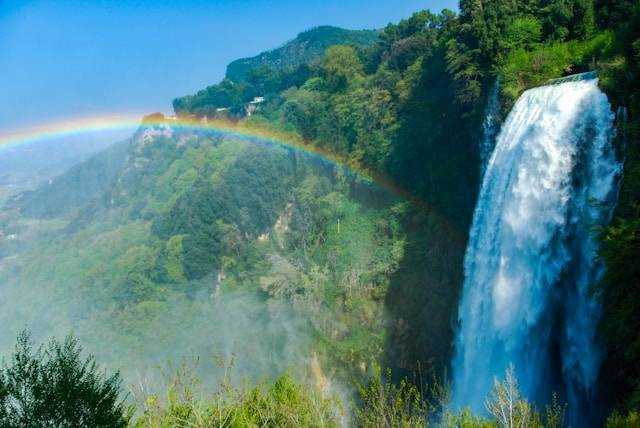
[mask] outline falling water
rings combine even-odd
[[[465,259],[465,281],[459,311],[459,325],[453,369],[454,386],[452,400],[454,407],[471,406],[473,411],[483,412],[485,400],[495,377],[502,377],[508,364],[513,364],[524,396],[540,402],[548,400],[554,390],[568,401],[571,421],[576,424],[578,414],[586,412],[592,400],[602,356],[594,334],[600,308],[589,298],[588,287],[597,280],[602,268],[595,258],[598,247],[593,234],[593,227],[608,222],[616,197],[616,180],[621,168],[612,149],[613,115],[606,95],[599,90],[596,77],[589,74],[552,82],[545,86],[529,90],[520,97],[504,124],[488,163],[476,209]]]
[[[480,145],[480,165],[481,179],[484,175],[488,161],[493,151],[495,144],[495,140],[498,133],[500,124],[499,111],[499,94],[500,88],[499,81],[497,78],[490,90],[485,111],[485,117],[483,123],[483,136]]]

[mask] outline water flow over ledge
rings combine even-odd
[[[456,353],[453,364],[453,388],[452,399],[454,407],[470,405],[473,411],[484,412],[484,402],[496,377],[501,378],[509,364],[513,364],[524,396],[539,402],[547,401],[555,390],[568,402],[570,423],[575,426],[583,426],[578,415],[589,415],[602,355],[594,334],[600,308],[588,296],[588,287],[598,279],[602,268],[596,260],[597,244],[592,232],[594,226],[608,222],[615,202],[616,183],[621,167],[615,158],[612,143],[614,132],[611,108],[605,94],[600,91],[594,75],[583,74],[524,92],[511,111],[497,139],[496,146],[488,162],[475,212],[465,259],[465,280],[459,310],[459,328],[455,343]]]
[[[495,146],[495,142],[500,126],[500,119],[499,114],[500,106],[499,102],[500,84],[499,80],[497,78],[489,92],[485,109],[485,117],[483,121],[483,134],[480,145],[480,177],[482,178],[486,172],[487,164]]]

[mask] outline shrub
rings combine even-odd
[[[127,410],[121,398],[121,380],[118,373],[108,377],[98,371],[98,367],[93,357],[81,358],[82,349],[74,338],[69,335],[62,344],[53,339],[46,348],[40,347],[34,350],[29,332],[23,331],[18,337],[14,352],[9,361],[4,361],[0,370],[0,426],[7,428],[20,427],[89,427],[93,428],[106,427],[126,427],[129,417]]]
[[[136,428],[151,427],[155,428],[184,427],[196,428],[215,427],[335,427],[340,426],[337,401],[323,395],[313,387],[298,383],[289,375],[283,375],[272,384],[261,384],[251,387],[234,387],[229,376],[232,361],[227,367],[217,391],[205,398],[199,388],[200,382],[193,374],[194,367],[181,366],[172,380],[165,401],[156,396],[147,397],[144,404],[144,410],[132,426]]]

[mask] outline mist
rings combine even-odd
[[[0,203],[22,191],[33,189],[42,183],[64,172],[70,168],[113,144],[125,136],[121,134],[106,133],[102,135],[94,134],[87,134],[41,141],[0,149]]]
[[[32,148],[42,150],[41,163],[50,165],[51,174],[39,176],[34,185],[12,194],[3,205],[0,246],[0,356],[9,356],[21,330],[28,330],[36,344],[44,344],[54,337],[61,340],[70,334],[77,338],[86,355],[92,355],[106,373],[121,372],[125,390],[132,392],[130,399],[152,394],[162,395],[178,365],[198,363],[194,374],[201,380],[205,392],[215,388],[226,369],[230,367],[232,381],[238,385],[272,380],[286,372],[306,382],[313,382],[319,368],[312,369],[312,356],[318,351],[313,326],[303,308],[283,299],[273,298],[260,288],[260,278],[244,277],[239,285],[233,281],[225,284],[223,269],[216,270],[196,280],[151,284],[154,274],[146,270],[163,263],[167,251],[154,234],[151,225],[158,214],[142,219],[128,211],[144,197],[131,192],[142,186],[139,180],[126,179],[140,173],[135,164],[160,164],[167,156],[167,149],[179,164],[184,154],[177,147],[179,137],[141,149],[142,136],[129,142],[108,145],[103,151],[76,153],[76,162],[66,161],[73,150],[72,144],[55,148],[61,156],[46,156],[50,147],[38,144]],[[236,152],[291,162],[287,153],[281,150],[221,139],[214,142],[204,137],[191,142],[195,150],[209,151],[222,159],[214,168],[223,168],[231,186],[246,187],[241,170],[254,164],[234,161]],[[31,169],[26,163],[13,166],[15,173],[27,177]],[[113,206],[104,201],[122,194],[128,195],[120,205]],[[246,246],[263,245],[257,237],[245,234]],[[286,179],[287,173],[274,164],[273,171]],[[153,179],[150,186],[167,186],[162,179]],[[238,257],[235,251],[224,257]],[[147,153],[149,147],[159,153]]]
[[[163,391],[172,369],[183,363],[199,361],[197,373],[207,390],[215,386],[225,367],[230,364],[233,381],[238,382],[268,381],[286,372],[300,376],[308,370],[311,356],[309,329],[308,321],[290,306],[283,303],[265,299],[254,293],[239,290],[215,296],[204,291],[191,299],[172,293],[160,301],[147,302],[149,308],[153,307],[153,316],[149,319],[144,307],[129,315],[140,318],[136,320],[119,316],[109,320],[109,312],[96,316],[88,302],[63,290],[54,290],[44,284],[30,283],[4,283],[0,286],[0,354],[7,356],[11,351],[18,333],[24,329],[30,330],[35,343],[43,343],[54,337],[61,339],[70,334],[77,338],[87,354],[93,355],[102,367],[110,373],[120,371],[127,389],[144,387],[145,392],[156,394]]]

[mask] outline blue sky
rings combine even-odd
[[[379,28],[408,16],[420,9],[439,11],[444,8],[456,9],[458,0],[281,0],[139,1],[60,0],[23,1],[0,0],[0,132],[73,116],[106,113],[170,112],[170,102],[174,97],[194,92],[223,78],[226,65],[233,59],[252,55],[277,46],[304,30],[314,26],[328,24],[352,29]]]

